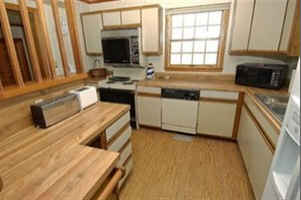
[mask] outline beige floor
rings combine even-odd
[[[202,137],[195,137],[189,142],[176,140],[172,137],[176,134],[166,132],[147,129],[142,129],[139,131],[134,131],[132,139],[133,143],[133,150],[134,166],[133,171],[121,192],[120,200],[237,200],[252,200],[254,199],[237,145],[236,143]]]

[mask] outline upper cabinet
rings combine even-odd
[[[148,8],[142,9],[141,13],[142,15],[142,50],[144,54],[160,54],[160,11],[159,7],[151,7],[153,8]]]
[[[272,2],[269,0],[251,0],[239,1],[237,0],[235,4],[234,17],[233,16],[232,39],[230,49],[230,53],[234,54],[249,55],[247,54],[265,55],[286,54],[284,55],[294,56],[299,55],[299,47],[295,43],[299,44],[300,38],[299,34],[295,34],[296,30],[295,26],[299,25],[300,20],[298,16],[299,12],[299,5],[301,3],[296,0],[275,0]]]
[[[103,26],[105,27],[120,26],[121,24],[121,12],[119,11],[110,11],[106,12],[103,12],[102,14],[103,22]]]
[[[102,54],[101,34],[102,26],[102,22],[101,15],[99,14],[94,14],[92,15],[83,15],[82,18],[83,28],[85,45],[86,47],[86,52],[87,54],[100,55]]]
[[[122,25],[127,25],[140,26],[141,21],[140,10],[141,9],[132,9],[128,10],[125,10],[121,11],[121,17]]]
[[[159,5],[150,5],[146,6],[114,9],[110,10],[102,10],[84,13],[81,14],[82,19],[82,23],[86,48],[86,53],[93,55],[102,55],[101,36],[101,30],[111,30],[126,29],[141,28],[141,40],[140,38],[142,49],[142,54],[149,56],[154,55],[160,55],[162,52],[161,44],[162,46],[162,29],[163,29],[161,21],[161,9]]]

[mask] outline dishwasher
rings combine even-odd
[[[162,129],[190,134],[196,134],[197,126],[198,107],[199,103],[200,95],[200,90],[170,89],[164,88],[161,93],[162,101]]]

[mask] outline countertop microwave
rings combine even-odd
[[[240,85],[244,85],[263,88],[274,89],[279,89],[284,86],[286,77],[288,70],[288,65],[280,64],[271,64],[251,63],[244,63],[246,64],[241,64],[237,66],[236,70],[236,74],[235,83]]]

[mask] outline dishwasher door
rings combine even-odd
[[[192,134],[196,134],[197,125],[198,105],[199,105],[198,101],[197,101],[178,99],[163,98],[162,101],[162,129]]]

